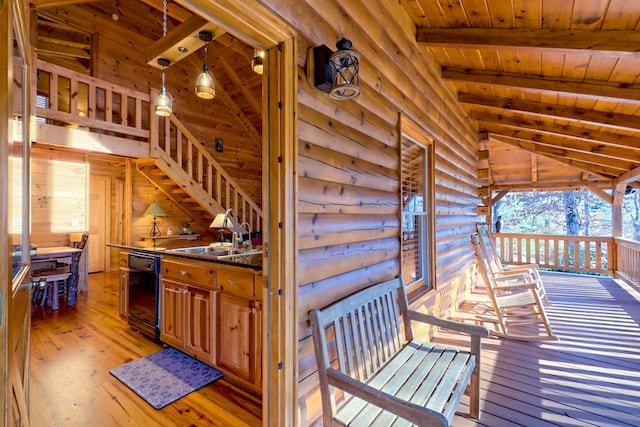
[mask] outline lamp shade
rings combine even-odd
[[[201,73],[197,76],[196,81],[195,91],[197,96],[203,99],[211,99],[215,97],[215,82],[213,78],[209,72],[207,66],[205,65]]]
[[[146,210],[143,214],[144,217],[148,217],[151,216],[155,217],[162,216],[166,216],[166,214],[164,210],[155,202],[153,202]]]
[[[259,49],[255,49],[251,63],[251,66],[253,71],[258,74],[263,74],[264,70],[264,55],[265,55],[264,51],[263,51]]]
[[[154,104],[155,104],[155,114],[166,117],[171,115],[172,111],[172,96],[168,93],[163,88],[161,92],[156,96]]]
[[[219,213],[221,214],[217,214],[213,221],[210,225],[209,227],[212,228],[225,228],[229,230],[233,231],[234,228],[233,221],[229,219],[227,215],[224,213]]]

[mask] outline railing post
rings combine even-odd
[[[157,90],[152,88],[150,91],[150,102],[148,111],[149,113],[149,157],[156,158],[159,145],[159,121],[158,117],[154,112],[153,105],[153,101],[158,93]]]

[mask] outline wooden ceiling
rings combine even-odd
[[[620,180],[638,179],[640,162],[640,0],[447,0],[403,0],[402,4],[416,26],[416,41],[440,63],[443,79],[472,119],[479,123],[479,163],[484,184],[499,188],[517,188],[608,187]]]
[[[640,168],[640,0],[400,0],[415,27],[417,43],[438,62],[446,85],[478,127],[479,170],[484,185],[515,189],[533,188],[608,187],[622,180],[638,180]],[[228,35],[215,39],[209,54],[212,68],[221,85],[221,90],[253,139],[259,139],[261,124],[259,87],[245,84],[251,80],[247,65],[252,48]],[[36,11],[61,10],[72,5],[90,8],[92,13],[109,17],[116,13],[120,24],[152,40],[160,40],[162,0],[116,0],[98,1],[76,0],[31,0]],[[44,54],[57,54],[60,59],[89,69],[87,53],[92,46],[82,31],[65,39],[63,31],[53,28],[39,28],[38,44]],[[176,31],[192,18],[192,13],[169,0],[169,28]],[[196,68],[202,57],[202,52],[186,58]],[[59,49],[47,49],[56,37],[62,38]],[[140,14],[140,4],[149,12]]]

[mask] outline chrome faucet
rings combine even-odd
[[[242,233],[242,230],[247,230],[249,235],[248,244],[247,243],[248,249],[248,250],[252,250],[253,249],[252,244],[252,240],[251,236],[252,232],[252,228],[250,224],[246,221],[239,225],[239,233]],[[242,228],[245,226],[246,224],[246,228]]]

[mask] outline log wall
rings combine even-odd
[[[415,45],[415,30],[397,2],[385,0],[340,2],[333,0],[307,0],[292,6],[286,0],[267,0],[267,4],[298,30],[299,101],[298,136],[298,249],[297,272],[298,297],[299,379],[298,394],[300,425],[309,425],[317,419],[320,409],[315,363],[308,322],[308,312],[374,283],[391,278],[400,272],[399,146],[401,133],[398,121],[401,114],[411,119],[427,138],[435,141],[435,272],[435,290],[414,298],[413,305],[444,317],[458,305],[470,288],[475,274],[474,254],[468,237],[475,229],[479,185],[476,174],[477,131],[459,108],[439,77],[439,67]],[[361,75],[362,93],[356,100],[336,102],[310,84],[305,75],[308,48],[323,44],[332,47],[343,36],[349,38],[362,56]]]

